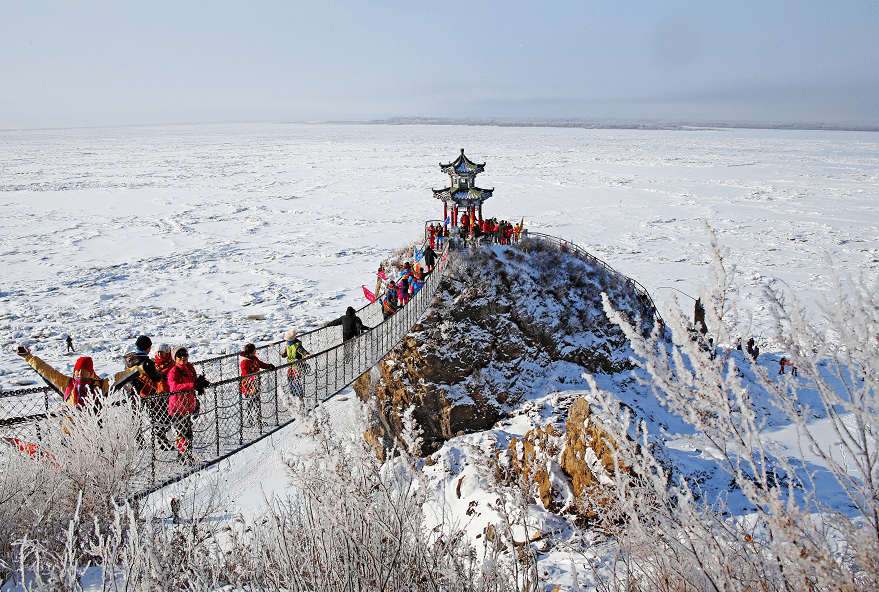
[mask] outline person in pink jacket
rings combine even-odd
[[[178,451],[178,459],[182,462],[189,464],[194,463],[191,447],[193,436],[193,414],[198,412],[200,405],[196,396],[196,391],[202,391],[206,385],[206,379],[198,376],[194,367],[188,360],[188,351],[183,347],[175,347],[172,354],[175,364],[168,373],[167,378],[170,394],[168,401],[168,412],[173,428],[177,434],[176,447]]]

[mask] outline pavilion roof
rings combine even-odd
[[[468,206],[477,206],[493,195],[494,189],[483,189],[476,187],[468,189],[453,189],[449,187],[442,189],[433,189],[434,197],[445,202],[451,201],[459,205]]]
[[[467,173],[475,175],[484,171],[485,163],[479,164],[473,162],[465,156],[463,147],[461,153],[455,161],[445,164],[440,163],[441,170],[445,173],[452,175],[453,174],[467,174]]]

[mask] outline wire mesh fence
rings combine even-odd
[[[287,364],[283,341],[258,347],[257,357],[276,367],[241,377],[238,354],[231,354],[193,363],[198,373],[204,375],[211,384],[197,394],[198,413],[169,415],[169,398],[174,393],[154,394],[144,398],[123,396],[124,404],[141,408],[141,427],[137,439],[141,452],[138,466],[129,482],[129,489],[132,493],[149,491],[209,465],[257,441],[292,421],[294,405],[313,407],[344,389],[378,362],[400,342],[429,308],[442,276],[448,253],[446,248],[421,288],[401,309],[385,318],[380,300],[356,311],[367,331],[343,342],[341,326],[327,326],[298,336],[311,356]],[[36,388],[0,396],[0,434],[20,450],[34,452],[49,430],[59,430],[64,409],[60,396],[48,389]],[[181,437],[189,444],[183,447]]]

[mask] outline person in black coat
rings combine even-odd
[[[429,273],[433,270],[436,260],[436,255],[435,251],[428,246],[426,246],[423,254],[424,262],[426,268],[426,272]]]
[[[155,363],[149,356],[152,344],[151,340],[148,336],[140,335],[135,342],[135,351],[124,355],[125,368],[141,367],[141,373],[132,381],[130,393],[133,400],[146,409],[154,428],[156,446],[167,451],[171,446],[165,434],[170,425],[167,413],[167,396],[160,395],[157,391],[157,387],[165,378],[161,372],[157,369]],[[138,441],[143,443],[143,436],[138,433]]]
[[[347,341],[361,334],[370,328],[365,326],[355,312],[354,308],[349,306],[346,311],[345,315],[334,321],[327,324],[330,326],[342,326],[343,341]]]
[[[343,359],[345,363],[349,362],[353,357],[355,342],[351,340],[369,329],[364,325],[361,320],[356,314],[354,308],[349,306],[346,311],[345,315],[334,321],[327,324],[330,326],[337,326],[341,325],[344,346],[343,351]]]

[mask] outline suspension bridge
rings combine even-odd
[[[168,427],[150,423],[145,413],[138,440],[144,443],[128,484],[132,496],[142,496],[206,468],[278,431],[293,422],[292,404],[300,404],[312,408],[338,394],[378,363],[410,332],[429,309],[446,270],[450,246],[448,242],[431,274],[427,274],[424,286],[396,313],[385,320],[380,302],[371,303],[357,311],[368,331],[343,343],[341,326],[328,326],[298,335],[307,351],[316,353],[302,360],[287,364],[283,341],[257,347],[257,357],[276,366],[242,378],[240,374],[238,354],[231,354],[193,362],[198,372],[206,377],[211,384],[199,396],[200,408],[193,421],[192,463],[181,464],[176,450],[165,450],[156,445],[157,431]],[[0,393],[0,436],[38,445],[45,435],[59,428],[63,401],[47,387]],[[545,234],[530,232],[524,240],[543,241],[618,276],[661,321],[652,299],[646,289],[638,282],[621,274],[572,242]],[[244,380],[250,381],[249,389],[240,388]],[[168,394],[151,395],[167,400]],[[452,248],[462,246],[453,239]],[[1,452],[10,453],[12,446]]]

